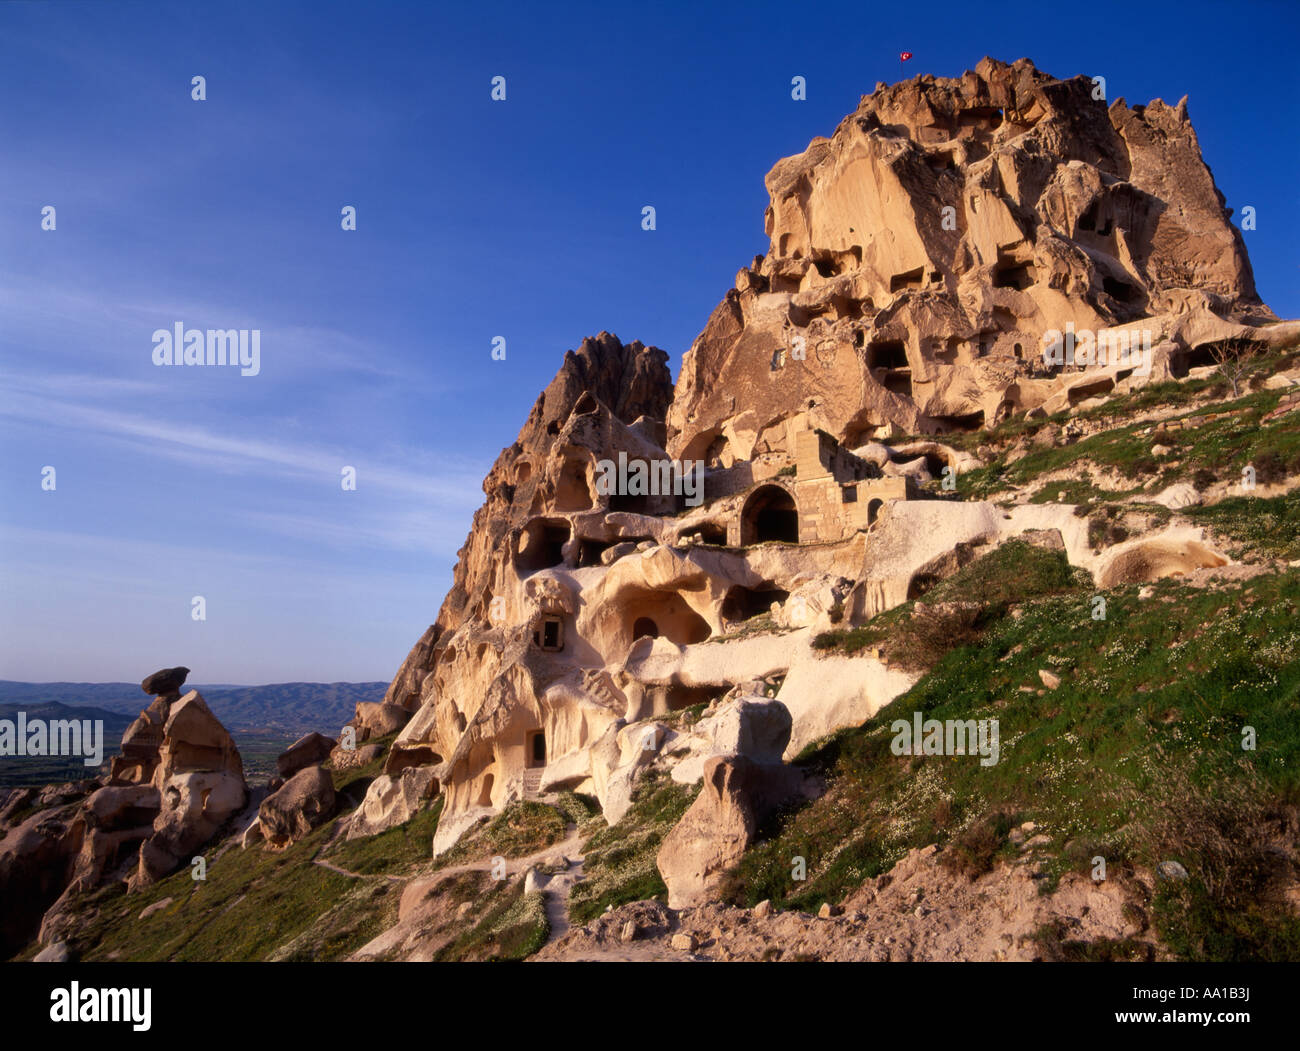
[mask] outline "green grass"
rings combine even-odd
[[[349,871],[368,875],[385,874],[400,874],[415,866],[432,860],[432,841],[443,806],[443,797],[438,797],[429,809],[423,810],[406,823],[370,836],[336,841],[323,856],[332,863]]]
[[[245,850],[220,838],[204,852],[208,878],[195,882],[188,866],[149,888],[127,895],[123,884],[110,884],[80,898],[77,908],[82,921],[74,945],[84,958],[165,961],[300,959],[342,959],[396,921],[397,895],[387,873],[401,873],[430,856],[432,837],[441,807],[440,801],[405,825],[362,840],[333,842],[328,851],[329,861],[364,878],[341,875],[314,863],[334,835],[340,814],[282,853],[256,847]],[[337,790],[349,786],[358,794],[382,766],[382,758],[364,768],[334,773]],[[141,920],[142,909],[170,898],[169,905]]]
[[[1250,496],[1231,497],[1213,505],[1187,509],[1184,513],[1196,524],[1207,526],[1230,541],[1230,553],[1239,558],[1254,560],[1260,557],[1293,560],[1300,559],[1300,489],[1284,495],[1270,498]]]
[[[437,952],[434,957],[437,962],[478,960],[495,961],[521,960],[541,949],[549,935],[549,926],[544,909],[543,893],[524,894],[522,880],[516,879],[503,886],[493,888],[486,909],[472,926]]]
[[[1161,488],[1179,480],[1230,481],[1239,480],[1243,466],[1261,461],[1273,467],[1273,473],[1300,470],[1300,429],[1289,415],[1263,425],[1262,418],[1276,406],[1281,394],[1275,390],[1263,390],[1226,402],[1204,406],[1171,419],[1196,421],[1194,427],[1167,431],[1150,422],[1138,421],[1116,426],[1067,445],[1037,446],[1009,465],[1003,453],[986,466],[961,475],[960,491],[966,499],[989,499],[1012,488],[1023,487],[1048,474],[1069,468],[1077,472],[1090,464],[1120,473],[1131,485],[1119,490],[1104,490],[1094,484],[1074,481],[1047,484],[1045,494],[1035,494],[1040,501],[1055,501],[1058,491],[1066,490],[1068,503],[1076,498],[1113,499],[1134,494],[1150,479],[1157,478]],[[1170,456],[1157,460],[1150,450],[1157,443],[1171,448]],[[1170,392],[1153,389],[1149,395],[1154,405]],[[1225,419],[1206,421],[1204,417],[1228,413]]]
[[[193,881],[188,867],[142,892],[126,895],[122,884],[113,884],[89,895],[82,908],[86,918],[74,939],[85,960],[116,958],[137,961],[263,960],[316,924],[324,914],[349,898],[359,882],[310,863],[332,828],[332,821],[279,855],[259,849],[228,849],[218,857],[210,849],[206,881]],[[392,904],[382,897],[350,901],[353,923],[323,948],[321,959],[338,959],[378,933]],[[138,917],[143,908],[171,897],[171,904],[143,920]]]
[[[555,807],[534,801],[520,801],[513,803],[486,823],[469,830],[456,845],[439,857],[439,868],[485,857],[501,856],[509,858],[520,858],[537,852],[564,839],[567,825],[565,814]]]
[[[577,925],[587,923],[610,908],[634,901],[666,897],[667,890],[657,870],[654,858],[663,839],[698,795],[699,786],[682,786],[661,775],[647,773],[634,789],[632,806],[617,824],[597,829],[585,843],[584,880],[572,888],[569,905],[570,920]]]
[[[1147,601],[1132,587],[1107,593],[1107,618],[1093,621],[1087,594],[1056,594],[1020,605],[1020,615],[992,623],[978,644],[951,651],[916,686],[860,728],[842,731],[799,759],[828,778],[828,793],[817,801],[784,811],[770,821],[725,886],[728,899],[747,906],[769,897],[777,907],[814,910],[824,902],[838,902],[867,879],[890,869],[909,849],[936,842],[946,849],[998,813],[1034,820],[1050,840],[1041,860],[1049,890],[1066,870],[1086,873],[1093,854],[1106,856],[1111,873],[1172,858],[1181,861],[1194,877],[1175,892],[1162,892],[1154,906],[1156,928],[1178,954],[1190,958],[1253,959],[1294,958],[1300,947],[1300,917],[1258,902],[1246,910],[1230,888],[1243,883],[1268,852],[1258,845],[1241,861],[1203,829],[1245,818],[1264,828],[1300,795],[1300,573],[1293,571],[1208,591],[1162,580]],[[890,723],[916,711],[928,718],[999,719],[1002,755],[996,766],[981,766],[977,757],[894,756]],[[1057,691],[1040,690],[1038,669],[1053,669],[1063,680]],[[1243,725],[1258,733],[1256,751],[1241,750]],[[806,859],[807,880],[791,879],[794,858]]]
[[[558,794],[554,806],[568,823],[580,826],[601,812],[599,801],[594,796],[570,791],[563,791]]]
[[[1063,551],[1052,550],[1013,538],[931,587],[919,603],[910,601],[878,615],[860,627],[822,633],[813,638],[813,648],[848,655],[879,646],[888,662],[913,669],[925,668],[954,646],[974,641],[985,626],[1003,616],[1013,603],[1047,595],[1078,591],[1092,585],[1088,572],[1071,566]],[[966,607],[948,611],[934,609],[945,604]]]

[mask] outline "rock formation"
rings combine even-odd
[[[1257,296],[1245,250],[1201,155],[1185,106],[1094,101],[1088,79],[1055,80],[1023,60],[1010,65],[987,59],[962,77],[879,86],[834,132],[767,174],[769,252],[744,268],[686,356],[674,390],[663,351],[602,333],[571,352],[483,483],[484,496],[438,616],[407,656],[381,706],[359,706],[353,725],[359,740],[398,731],[382,777],[373,782],[348,835],[368,835],[406,820],[435,793],[444,801],[434,849],[444,851],[473,823],[516,800],[567,787],[596,795],[609,822],[623,815],[642,772],[656,764],[687,784],[707,780],[692,822],[731,829],[730,847],[684,828],[666,844],[662,862],[676,897],[699,896],[745,843],[756,807],[751,788],[812,741],[867,718],[916,680],[872,654],[834,657],[812,649],[816,632],[861,624],[965,563],[974,551],[1025,534],[1059,546],[1072,562],[1107,580],[1143,580],[1227,561],[1202,532],[1183,523],[1118,553],[1093,550],[1085,521],[1069,505],[937,499],[932,483],[982,466],[981,458],[935,438],[994,425],[1012,415],[1052,413],[1202,365],[1209,345],[1231,338],[1269,344],[1300,334],[1297,323],[1280,323]],[[788,730],[775,757],[763,733],[746,736],[737,700],[775,704]],[[708,717],[692,726],[673,717],[699,705]]]
[[[336,808],[336,799],[331,775],[320,766],[316,765],[304,768],[290,778],[284,785],[262,802],[259,808],[257,824],[261,835],[272,848],[281,849],[297,841],[334,815]]]
[[[1236,336],[1271,342],[1275,317],[1258,298],[1245,248],[1203,160],[1184,99],[1172,107],[1159,100],[1144,106],[1095,99],[1090,79],[1055,80],[1024,59],[1010,65],[987,59],[958,79],[922,77],[873,91],[828,139],[815,139],[804,153],[779,161],[767,175],[769,252],[743,269],[684,359],[668,420],[670,453],[725,466],[789,449],[786,423],[797,412],[850,447],[889,435],[970,430],[1046,404],[1049,412],[1133,379],[1132,362],[1098,362],[1090,344],[1077,346],[1079,364],[1052,367],[1044,361],[1045,335],[1054,330],[1133,336],[1152,351],[1152,368],[1161,377],[1207,362],[1205,345]]]
[[[201,848],[245,805],[247,794],[240,757],[233,740],[196,691],[179,695],[190,669],[180,667],[158,671],[143,680],[142,689],[155,698],[123,734],[122,754],[114,759],[108,778],[11,793],[0,810],[0,829],[20,807],[36,806],[35,812],[0,840],[0,950],[16,947],[36,933],[47,944],[67,934],[72,898],[117,878],[132,887],[145,886],[169,874]]]
[[[153,833],[141,844],[139,865],[131,885],[146,885],[172,872],[180,863],[189,861],[191,852],[206,843],[227,820],[243,809],[247,795],[241,759],[232,739],[197,692],[192,690],[168,706],[157,762],[150,783],[160,796],[160,810],[153,824]]]
[[[277,771],[280,778],[289,779],[306,767],[319,764],[327,760],[337,744],[335,740],[324,736],[320,733],[312,732],[299,739],[277,758]]]

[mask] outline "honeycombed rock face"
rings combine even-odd
[[[603,440],[618,432],[611,444],[641,452],[663,441],[663,419],[673,392],[666,352],[634,341],[626,345],[603,331],[597,337],[584,339],[576,351],[567,352],[557,375],[538,398],[515,442],[501,453],[483,483],[486,502],[475,514],[467,543],[459,552],[452,588],[444,600],[437,619],[413,649],[385,696],[385,702],[412,708],[419,706],[424,678],[430,671],[438,638],[474,616],[486,619],[492,594],[501,594],[499,554],[511,528],[518,528],[543,509],[571,511],[592,509],[588,484],[591,458],[586,449],[593,423]],[[580,409],[574,428],[567,427],[576,407]],[[598,422],[581,418],[598,413]],[[555,457],[570,447],[572,455]]]
[[[1251,326],[1277,320],[1259,300],[1242,240],[1206,167],[1183,100],[1173,107],[1157,100],[1145,106],[1096,100],[1090,78],[1056,80],[1023,59],[1011,65],[987,59],[958,79],[917,78],[867,95],[829,139],[816,138],[802,154],[779,161],[767,175],[769,252],[744,268],[685,358],[668,418],[670,452],[726,464],[786,448],[786,419],[804,411],[812,423],[854,448],[869,438],[973,428],[1042,404],[1068,389],[1074,369],[1055,376],[1043,363],[1044,334],[1055,329],[1148,331],[1157,371],[1180,367],[1179,353],[1209,341],[1254,333]]]
[[[1130,580],[1223,563],[1197,530],[1141,539],[1119,570],[1090,546],[1087,523],[1070,506],[917,499],[940,473],[981,467],[980,457],[929,439],[885,445],[870,439],[979,427],[1014,412],[1045,412],[1178,373],[1196,347],[1234,337],[1268,342],[1297,333],[1259,303],[1245,253],[1201,156],[1185,107],[1095,102],[1090,80],[1054,80],[1027,63],[985,62],[956,81],[923,77],[872,93],[836,132],[768,173],[770,252],[743,271],[686,356],[674,391],[664,352],[603,333],[568,354],[513,443],[496,459],[442,609],[397,673],[382,706],[360,706],[352,727],[358,741],[402,728],[348,835],[367,836],[407,820],[435,793],[443,797],[434,849],[441,852],[478,819],[516,800],[566,788],[595,795],[610,823],[628,811],[635,782],[649,769],[694,784],[719,748],[715,724],[737,698],[767,698],[779,710],[785,759],[838,728],[858,725],[911,686],[916,677],[869,654],[828,656],[811,645],[816,633],[854,626],[915,596],[978,548],[1028,534],[1050,536],[1074,565]],[[1150,359],[1051,365],[1042,359],[1045,333],[1072,329],[1146,332]],[[605,490],[602,463],[666,464],[701,463],[702,492]],[[665,877],[704,887],[736,852],[685,832],[664,858]],[[763,764],[763,784],[788,789],[762,736],[736,734],[737,769]],[[714,714],[694,724],[677,713],[701,705]]]

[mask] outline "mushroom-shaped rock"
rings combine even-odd
[[[175,667],[154,672],[143,680],[141,686],[144,693],[154,696],[178,696],[180,689],[184,684],[191,670],[185,667]]]

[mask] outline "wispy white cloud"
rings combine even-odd
[[[67,381],[71,389],[85,388],[85,377],[50,377],[35,381],[36,390],[24,389],[18,382],[6,382],[5,394],[0,399],[0,417],[67,429],[86,431],[130,442],[139,450],[162,458],[232,474],[270,473],[287,479],[339,482],[343,465],[357,469],[358,490],[366,486],[422,500],[438,502],[450,508],[473,509],[481,500],[481,481],[487,466],[449,457],[411,456],[408,465],[385,462],[366,450],[334,448],[226,433],[194,424],[178,423],[143,414],[102,408],[95,405],[47,396],[40,390],[57,389]]]
[[[318,514],[259,510],[238,511],[240,518],[259,528],[299,540],[309,540],[344,551],[354,551],[368,547],[380,547],[403,551],[419,551],[453,557],[462,543],[469,526],[466,516],[440,506],[435,509],[398,510],[376,514],[364,520],[346,521],[327,519]]]
[[[81,361],[100,348],[86,348],[82,341],[93,335],[100,344],[107,328],[118,334],[118,343],[138,342],[139,362],[150,362],[153,332],[160,328],[170,329],[178,321],[195,328],[256,328],[262,331],[263,360],[279,378],[290,379],[309,374],[364,376],[401,383],[404,392],[428,395],[456,389],[446,376],[404,366],[403,359],[410,348],[386,346],[381,337],[361,337],[335,327],[288,320],[227,302],[198,300],[143,300],[124,289],[107,287],[92,291],[62,289],[13,271],[0,273],[0,310],[10,334],[23,333],[23,343],[39,338],[43,355],[52,351],[67,361]]]

